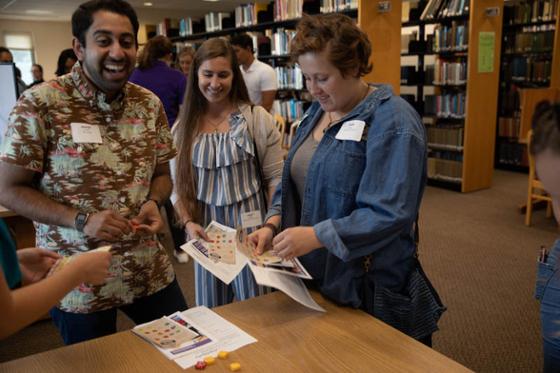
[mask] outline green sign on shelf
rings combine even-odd
[[[478,73],[490,73],[494,71],[494,60],[495,38],[495,32],[479,32],[478,60]]]

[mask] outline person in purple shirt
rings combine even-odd
[[[183,100],[186,87],[186,78],[182,73],[169,67],[173,60],[173,46],[171,41],[167,37],[161,36],[156,36],[148,41],[140,55],[138,67],[133,72],[129,80],[131,82],[139,85],[148,89],[157,95],[162,102],[168,119],[169,126],[172,126],[176,119]]]
[[[139,57],[138,67],[133,72],[128,81],[139,85],[148,89],[157,95],[162,102],[166,113],[170,128],[175,121],[178,115],[180,106],[183,101],[186,88],[186,77],[180,72],[170,67],[173,60],[173,46],[171,41],[165,36],[155,36],[147,42]],[[164,205],[174,244],[174,255],[179,263],[186,263],[189,258],[187,254],[180,249],[180,245],[185,242],[183,230],[176,227],[174,216],[173,207],[169,201]]]

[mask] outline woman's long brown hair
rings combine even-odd
[[[175,140],[178,151],[175,174],[176,191],[181,205],[195,222],[199,222],[199,215],[197,199],[195,174],[192,164],[192,150],[195,139],[199,131],[199,121],[201,117],[207,110],[207,101],[199,88],[198,70],[205,61],[219,57],[224,57],[230,61],[233,76],[231,89],[229,93],[229,100],[234,105],[250,102],[245,84],[234,52],[228,41],[220,38],[213,38],[207,40],[199,47],[194,56],[193,62],[190,67],[186,93],[183,104],[184,111],[180,114],[175,130]]]

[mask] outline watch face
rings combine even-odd
[[[83,213],[84,212],[80,212],[76,215],[75,222],[75,226],[78,231],[83,231],[87,218],[87,214]]]

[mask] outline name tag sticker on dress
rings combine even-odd
[[[100,144],[102,143],[102,139],[99,127],[100,126],[83,123],[79,123],[73,122],[71,125],[72,138],[75,143],[95,143]]]
[[[245,229],[258,226],[262,224],[262,218],[261,213],[259,210],[255,210],[253,211],[252,211],[241,213],[241,224],[243,229]]]
[[[352,120],[343,123],[340,129],[336,135],[335,138],[339,140],[348,140],[357,141],[357,142],[361,141],[365,126],[365,122],[360,120]]]

